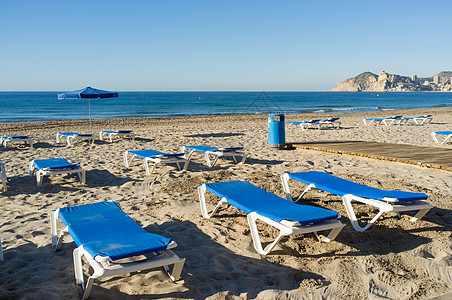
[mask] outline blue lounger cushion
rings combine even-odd
[[[74,136],[91,137],[93,135],[91,134],[81,134],[74,132],[68,132],[66,133],[59,133],[57,134],[63,136],[67,137]]]
[[[299,121],[288,121],[284,123],[295,125],[308,124],[317,123],[321,121],[320,119],[315,119],[315,120]]]
[[[381,200],[386,197],[398,199],[399,202],[409,202],[429,199],[427,195],[423,193],[417,193],[401,191],[390,191],[378,189],[346,180],[320,171],[308,171],[310,172],[289,173],[289,178],[307,184],[314,184],[316,188],[341,197],[347,194],[351,194],[358,197]]]
[[[372,121],[370,120],[378,121],[382,121],[388,118],[367,118],[369,119],[364,119],[367,120]]]
[[[452,131],[439,131],[434,133],[437,133],[435,134],[444,135],[452,135]]]
[[[146,149],[148,150],[143,150],[127,151],[127,153],[143,159],[148,158],[152,158],[156,157],[160,155],[168,157],[179,157],[184,156],[184,153],[169,154],[165,153],[150,149]]]
[[[30,137],[23,135],[14,135],[12,136],[6,136],[1,138],[2,140],[11,139],[26,139]]]
[[[67,132],[63,133],[58,133],[58,135],[64,136],[68,137],[66,136],[71,136],[78,135],[78,133],[72,132]]]
[[[113,260],[166,250],[172,239],[155,234],[149,233],[123,212],[115,202],[107,201],[102,202],[78,206],[59,208],[59,217],[67,228],[70,235],[78,246],[83,245],[84,249],[93,257],[97,255],[106,256]]]
[[[231,182],[209,183],[206,184],[206,190],[221,198],[226,198],[228,203],[248,214],[254,212],[278,222],[285,220],[295,221],[303,225],[315,224],[330,220],[334,220],[340,217],[339,213],[327,209],[311,206],[303,205],[299,205],[261,189],[246,181],[229,181]]]
[[[102,133],[108,134],[121,133],[126,134],[134,132],[131,130],[116,130],[114,131],[102,131]]]
[[[224,152],[231,151],[243,150],[245,148],[241,147],[236,147],[218,148],[205,145],[199,145],[195,146],[185,146],[186,149],[189,149],[204,153],[208,151],[214,152],[220,150]]]
[[[56,158],[52,159],[34,160],[33,163],[38,170],[45,169],[62,169],[73,168],[77,168],[81,165],[79,163],[75,163],[75,164],[71,163],[64,158]]]

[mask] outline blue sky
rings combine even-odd
[[[322,91],[329,90],[343,80],[366,71],[377,73],[383,71],[404,75],[432,76],[443,70],[452,70],[452,27],[450,21],[452,10],[452,1],[305,1],[189,1],[155,0],[131,1],[36,1],[0,1],[0,91],[66,91],[88,86],[111,90],[166,91]]]

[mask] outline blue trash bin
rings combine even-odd
[[[285,119],[284,114],[268,114],[268,138],[269,148],[275,150],[283,149],[285,145]]]

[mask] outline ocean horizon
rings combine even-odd
[[[159,117],[241,114],[277,113],[337,113],[370,112],[399,109],[446,107],[452,107],[452,93],[438,92],[329,92],[183,92],[119,92],[119,97],[110,99],[90,99],[92,119],[125,118]],[[0,122],[8,122],[39,121],[88,118],[88,99],[72,99],[58,100],[57,96],[58,92],[0,92]]]

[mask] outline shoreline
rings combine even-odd
[[[231,120],[235,119],[239,120],[244,118],[257,120],[260,119],[267,118],[267,113],[252,114],[242,113],[244,114],[239,113],[235,114],[213,114],[203,115],[181,116],[155,117],[108,118],[92,119],[92,124],[100,125],[103,124],[114,124],[116,123],[120,125],[128,122],[131,123],[142,123],[144,124],[165,122],[169,120],[174,121],[186,119],[192,122],[201,121],[207,119],[220,119]],[[437,107],[433,108],[422,108],[396,109],[366,112],[358,112],[336,113],[324,112],[312,113],[293,113],[285,114],[286,119],[302,118],[307,119],[327,118],[335,116],[343,117],[352,116],[367,118],[368,117],[383,117],[398,114],[414,116],[414,115],[448,111],[452,111],[452,107]],[[0,122],[0,130],[4,127],[16,125],[20,128],[22,124],[35,124],[40,125],[49,124],[51,125],[60,124],[64,127],[68,123],[73,123],[77,125],[84,126],[84,123],[89,121],[88,117],[87,119],[60,119],[40,121],[34,121]]]

